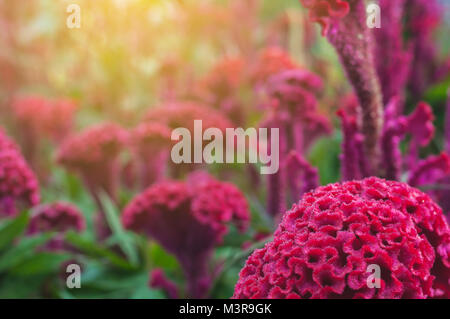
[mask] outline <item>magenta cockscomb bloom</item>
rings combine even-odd
[[[267,47],[259,54],[254,63],[251,67],[250,76],[250,80],[256,87],[260,87],[261,85],[265,85],[265,82],[272,76],[283,71],[294,69],[298,68],[300,66],[294,60],[287,52],[282,49],[278,47]]]
[[[66,244],[63,237],[65,233],[70,230],[80,232],[85,229],[85,222],[83,214],[79,211],[77,207],[69,203],[61,202],[56,202],[49,204],[44,204],[35,208],[32,215],[28,228],[27,234],[32,235],[43,232],[54,232],[57,234],[46,244],[45,248],[51,250],[63,250],[70,249],[70,245]]]
[[[224,57],[215,64],[199,83],[200,97],[206,104],[211,105],[220,110],[230,118],[232,122],[238,125],[242,125],[245,123],[247,115],[245,109],[241,103],[237,93],[239,92],[240,87],[244,84],[246,79],[245,66],[245,60],[240,57]]]
[[[105,123],[87,129],[80,133],[74,134],[66,139],[61,145],[57,154],[57,160],[64,166],[80,175],[91,193],[101,208],[98,196],[98,190],[106,191],[112,199],[116,199],[116,191],[120,173],[118,160],[123,148],[127,141],[127,133],[118,125],[111,123]]]
[[[16,98],[12,104],[12,110],[17,123],[22,129],[18,132],[25,156],[36,168],[40,168],[39,161],[39,144],[43,138],[49,139],[58,143],[67,136],[72,128],[74,115],[76,108],[76,104],[72,101],[63,99],[53,100],[38,96],[25,96]]]
[[[209,128],[219,128],[225,136],[226,128],[230,128],[234,127],[230,120],[221,111],[207,107],[199,103],[189,102],[175,102],[171,103],[168,103],[160,107],[152,109],[148,112],[145,118],[146,122],[164,124],[171,130],[178,128],[185,128],[189,130],[192,138],[191,141],[191,154],[194,154],[194,126],[195,120],[201,120],[202,127],[203,131]],[[173,164],[171,161],[171,172],[174,177],[179,177],[198,168],[199,164],[189,163]],[[204,142],[205,145],[210,142]]]
[[[161,180],[164,176],[168,159],[170,148],[172,144],[171,137],[171,130],[165,125],[157,123],[149,123],[145,122],[140,124],[130,132],[129,139],[131,148],[134,154],[139,183],[140,187],[145,188],[153,183]]]
[[[376,169],[380,158],[379,142],[382,133],[383,123],[383,107],[381,90],[375,67],[372,43],[372,34],[366,23],[366,9],[364,0],[299,0],[309,10],[311,20],[320,23],[323,28],[323,33],[335,48],[340,58],[342,64],[358,98],[361,109],[362,127],[362,132],[364,136],[365,153],[370,164],[369,170]]]
[[[168,181],[157,184],[149,188],[132,200],[124,210],[122,217],[122,222],[126,228],[149,236],[155,239],[168,251],[176,256],[183,268],[187,282],[187,293],[189,297],[205,297],[211,283],[211,275],[208,269],[208,264],[213,248],[222,241],[223,237],[228,232],[228,224],[232,223],[241,231],[245,230],[248,226],[250,216],[245,198],[239,190],[231,184],[220,182],[209,177],[207,178],[200,178],[194,183],[187,184],[182,182]]]
[[[0,129],[0,216],[13,216],[20,212],[20,210],[31,207],[38,204],[40,200],[39,185],[36,177],[21,154],[17,145]]]
[[[235,287],[234,298],[426,298],[450,296],[450,229],[439,207],[425,194],[403,183],[371,177],[360,181],[352,181],[324,186],[304,195],[301,201],[286,212],[271,241],[262,249],[258,249],[248,258]],[[378,265],[380,270],[380,288],[370,288],[367,281],[374,282],[368,277],[374,273],[367,270],[369,265]]]

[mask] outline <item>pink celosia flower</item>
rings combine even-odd
[[[252,254],[241,271],[233,298],[412,298],[449,297],[450,261],[450,229],[439,207],[425,194],[405,184],[372,177],[361,181],[352,181],[324,186],[304,195],[301,201],[285,214],[274,235],[274,240]],[[380,288],[369,288],[367,282],[373,272],[367,271],[367,267],[373,264],[380,266]]]
[[[55,203],[38,206],[34,209],[27,231],[28,235],[32,235],[38,233],[51,231],[58,233],[46,244],[45,248],[52,250],[70,249],[68,244],[64,243],[63,234],[69,230],[73,230],[79,232],[83,231],[85,228],[85,221],[83,216],[76,206],[69,203],[61,202],[55,202]]]
[[[202,100],[204,100],[206,104],[215,106],[230,118],[235,124],[242,125],[246,119],[245,109],[241,104],[237,94],[241,85],[244,83],[245,77],[244,69],[245,61],[239,57],[226,57],[218,61],[200,82],[199,84],[201,92],[200,93]]]
[[[101,205],[98,196],[98,191],[102,189],[107,192],[112,199],[116,199],[116,193],[119,176],[118,159],[126,142],[127,138],[126,132],[116,124],[110,123],[105,123],[87,129],[80,133],[74,134],[66,139],[61,145],[58,151],[57,158],[58,162],[79,174],[85,183],[101,209]]]
[[[299,66],[288,53],[277,47],[268,47],[263,50],[258,57],[251,68],[250,77],[252,83],[256,86],[264,85],[267,80],[272,76],[283,71],[298,68]]]
[[[148,112],[145,118],[146,122],[159,123],[165,125],[170,129],[185,128],[189,130],[192,136],[194,136],[194,120],[202,120],[202,126],[203,130],[210,128],[217,128],[224,132],[228,128],[234,127],[226,116],[218,110],[212,109],[197,103],[189,102],[175,102],[173,103],[169,103],[160,107],[152,109]],[[195,169],[199,166],[195,164],[172,164],[171,171],[173,176],[177,177]],[[193,150],[194,144],[192,138],[192,149]],[[192,150],[191,155],[194,154]]]
[[[157,123],[142,123],[130,132],[130,144],[136,160],[137,170],[138,177],[140,181],[140,187],[144,188],[150,185],[154,182],[162,179],[164,175],[169,153],[169,149],[172,144],[171,137],[171,130],[165,125]]]
[[[189,297],[205,297],[211,280],[208,270],[208,263],[214,246],[221,242],[223,237],[228,231],[228,223],[234,223],[241,232],[248,227],[249,213],[246,201],[241,192],[231,184],[220,182],[210,178],[201,178],[196,183],[188,184],[181,182],[163,182],[150,187],[131,201],[124,210],[122,217],[122,222],[126,228],[145,234],[155,239],[168,251],[176,256],[183,268],[187,281],[187,289]]]
[[[22,128],[19,132],[25,156],[38,170],[43,166],[39,164],[39,143],[42,138],[47,138],[59,143],[69,133],[72,128],[73,121],[73,117],[76,107],[74,102],[67,100],[51,100],[37,96],[17,97],[12,104],[12,110],[17,123]]]
[[[39,203],[40,199],[38,182],[36,177],[20,153],[18,146],[0,130],[0,216],[14,216],[22,209],[31,207]]]

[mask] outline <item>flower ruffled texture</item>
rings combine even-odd
[[[324,186],[304,195],[301,201],[285,214],[274,236],[274,240],[252,254],[241,271],[234,293],[234,298],[412,298],[449,297],[450,261],[450,229],[439,207],[426,194],[403,183],[371,177],[360,181],[352,181]],[[367,272],[367,266],[377,264],[381,269],[380,288],[369,288],[366,281],[373,272]]]
[[[341,18],[345,17],[349,13],[350,9],[349,1],[343,0],[300,0],[304,7],[309,8],[309,16],[312,22],[316,22],[320,24],[322,28],[322,34],[325,35],[328,31],[333,23],[336,23]]]
[[[38,204],[40,200],[39,185],[36,177],[21,154],[17,145],[0,130],[0,216],[13,216],[20,212],[21,209],[31,207]]]
[[[169,181],[155,184],[136,197],[126,206],[122,215],[122,223],[127,228],[147,235],[155,239],[168,251],[176,256],[183,268],[187,279],[187,290],[190,297],[204,297],[209,287],[211,278],[208,269],[208,262],[215,245],[221,242],[228,229],[228,224],[233,222],[240,231],[247,229],[250,216],[245,198],[237,188],[230,184],[217,181],[209,177],[195,179],[197,181],[189,184],[181,182]]]
[[[114,199],[119,176],[118,163],[118,157],[127,141],[127,133],[118,125],[111,123],[104,123],[87,129],[82,132],[74,134],[62,142],[57,154],[57,159],[59,163],[80,174],[84,181],[95,198],[98,200],[96,193],[99,189],[103,189]]]
[[[27,233],[28,235],[32,235],[43,232],[57,232],[56,236],[51,239],[45,246],[46,249],[51,250],[69,250],[71,246],[64,242],[63,234],[70,230],[81,232],[86,228],[84,216],[77,207],[72,204],[64,202],[54,202],[54,203],[37,206],[33,211],[28,228]]]

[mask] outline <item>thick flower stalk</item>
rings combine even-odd
[[[213,248],[222,241],[223,237],[228,231],[228,224],[233,223],[239,231],[245,231],[248,227],[250,215],[245,197],[237,188],[230,184],[217,181],[209,177],[195,179],[193,183],[188,183],[169,181],[155,184],[136,197],[126,206],[122,215],[122,222],[126,228],[146,235],[156,240],[169,252],[175,255],[183,268],[187,283],[186,289],[188,297],[197,298],[206,297],[211,283],[211,274],[208,268]]]
[[[165,292],[168,298],[173,299],[178,299],[179,296],[178,289],[175,283],[174,283],[167,278],[163,270],[158,268],[159,269],[154,269],[150,274],[149,286],[156,289],[160,289]]]
[[[114,201],[116,198],[116,194],[118,186],[120,169],[119,166],[119,156],[123,148],[127,141],[127,134],[122,128],[115,124],[111,123],[104,123],[87,129],[82,132],[74,134],[66,139],[61,145],[58,150],[57,157],[58,162],[80,175],[89,190],[96,201],[101,211],[102,207],[99,196],[99,190],[104,190]]]
[[[21,154],[17,145],[0,130],[0,217],[10,216],[14,216],[19,213],[23,209],[29,208],[38,204],[40,200],[39,185],[36,177]]]
[[[364,137],[365,152],[371,165],[370,169],[374,170],[378,168],[380,154],[379,145],[383,127],[383,107],[381,91],[374,63],[372,43],[372,34],[366,24],[365,4],[363,0],[300,0],[309,11],[310,19],[322,25],[322,32],[336,49],[342,64],[358,98],[361,109],[362,125],[362,130]]]
[[[79,232],[83,231],[86,228],[83,214],[79,211],[77,207],[69,203],[61,202],[54,202],[54,203],[37,206],[33,211],[27,232],[28,235],[32,235],[44,232],[56,232],[56,234],[45,246],[46,249],[54,251],[57,250],[70,250],[72,249],[69,244],[65,242],[64,235],[67,231],[71,230]]]
[[[241,272],[235,288],[234,298],[422,298],[448,298],[450,294],[450,229],[439,206],[433,202],[429,196],[403,183],[371,177],[360,181],[352,181],[324,186],[304,195],[301,201],[286,212],[271,241],[262,249],[258,249],[250,256]],[[374,273],[368,270],[370,265],[379,266],[380,276],[378,283],[369,277]],[[369,282],[378,286],[370,287]]]

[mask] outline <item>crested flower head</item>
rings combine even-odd
[[[62,142],[58,150],[57,157],[57,161],[69,169],[74,171],[80,175],[102,211],[103,208],[99,199],[98,194],[99,189],[104,189],[114,201],[116,198],[116,193],[120,176],[119,161],[119,157],[128,138],[127,133],[118,125],[111,123],[105,123],[87,129],[83,132],[72,135]]]
[[[221,112],[193,102],[175,102],[173,103],[169,103],[161,107],[151,109],[146,115],[145,119],[150,122],[157,122],[165,125],[172,129],[181,127],[189,129],[192,133],[194,129],[194,120],[202,120],[202,125],[203,129],[211,128],[212,127],[221,129],[223,132],[228,127],[233,127],[230,122]]]
[[[403,183],[371,177],[360,181],[352,181],[324,186],[304,195],[301,201],[285,214],[271,242],[251,255],[240,273],[240,277],[235,287],[234,298],[420,298],[449,296],[448,282],[450,278],[450,229],[439,207],[426,194]],[[380,271],[379,289],[372,289],[368,285],[373,270],[368,271],[372,265],[378,266]]]
[[[171,132],[169,128],[165,125],[159,123],[153,122],[145,122],[140,124],[130,132],[129,139],[132,148],[137,152],[141,154],[152,154],[156,151],[169,147],[171,143]]]
[[[276,74],[282,71],[294,69],[300,67],[289,54],[285,51],[280,48],[276,47],[269,47],[264,49],[257,58],[252,68],[251,75],[251,81],[256,85],[260,85],[265,83],[271,76]]]
[[[109,161],[117,157],[126,141],[126,134],[124,130],[116,124],[109,123],[105,123],[87,129],[80,133],[75,134],[67,138],[60,147],[58,151],[57,158],[59,162],[68,167],[76,169],[82,169],[91,165],[96,165],[101,164],[106,161]]]
[[[53,231],[61,233],[71,230],[82,232],[85,228],[85,221],[83,216],[76,206],[72,204],[63,202],[55,202],[50,204],[46,204],[36,207],[33,211],[28,230],[28,234],[32,234],[49,231]]]
[[[19,152],[13,149],[0,149],[0,216],[9,216],[17,214],[21,209],[30,207],[38,204],[40,200],[38,180],[35,175]]]
[[[52,100],[37,96],[27,96],[15,99],[13,103],[13,112],[18,122],[22,125],[26,125],[27,129],[31,130],[35,134],[51,138],[55,140],[60,140],[69,133],[72,127],[74,113],[76,109],[76,106],[74,102],[66,99]],[[35,115],[39,113],[39,117]]]
[[[126,228],[149,236],[157,240],[163,247],[176,256],[183,267],[188,281],[188,291],[191,297],[203,297],[209,284],[208,261],[214,246],[222,241],[223,237],[228,231],[228,224],[235,224],[240,231],[244,231],[247,227],[250,216],[245,198],[239,190],[230,184],[217,181],[209,177],[205,177],[190,185],[182,182],[169,181],[155,184],[133,199],[124,210],[122,217],[122,222]]]
[[[48,250],[71,250],[72,248],[70,244],[66,243],[63,237],[66,232],[70,230],[80,232],[85,229],[85,222],[83,214],[79,211],[77,207],[69,203],[61,202],[54,202],[54,203],[37,206],[33,211],[30,222],[28,226],[27,234],[32,235],[44,232],[55,232],[56,234],[50,241],[46,243],[45,248]]]

